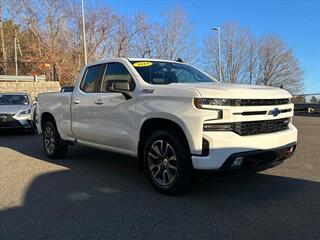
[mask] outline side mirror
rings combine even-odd
[[[130,91],[130,86],[129,81],[125,80],[109,80],[108,83],[108,90],[111,91],[128,92]]]

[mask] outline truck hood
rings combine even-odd
[[[21,111],[30,109],[31,107],[31,105],[0,105],[0,114],[16,114],[16,113]]]
[[[221,98],[232,99],[275,99],[290,98],[292,97],[290,93],[283,89],[273,87],[253,85],[248,85],[217,83],[198,83],[194,84],[184,83],[174,83],[169,86],[174,87],[181,89],[187,88],[189,89],[193,89],[198,91],[202,97],[207,98],[218,98],[223,99]]]

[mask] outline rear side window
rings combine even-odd
[[[127,81],[129,85],[131,90],[133,90],[135,85],[134,81],[131,76],[129,72],[125,66],[123,64],[119,63],[108,63],[106,72],[101,84],[101,92],[108,92],[108,88],[109,84],[113,81]]]
[[[90,93],[97,92],[97,87],[103,76],[106,64],[98,64],[100,65],[95,65],[87,68],[85,73],[84,78],[81,85],[81,90],[87,93]]]

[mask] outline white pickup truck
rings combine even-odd
[[[134,156],[138,158],[153,186],[162,193],[174,194],[186,188],[191,182],[194,169],[221,171],[246,170],[260,170],[277,165],[294,153],[297,140],[297,129],[292,125],[293,107],[290,94],[282,89],[262,86],[221,84],[204,72],[186,63],[164,60],[119,58],[87,65],[82,70],[75,84],[73,92],[49,93],[38,95],[38,105],[39,123],[42,130],[44,150],[50,158],[59,158],[65,156],[69,144],[75,142],[89,146]]]

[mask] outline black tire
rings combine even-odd
[[[181,136],[168,130],[157,130],[151,134],[145,142],[144,147],[143,156],[144,168],[149,179],[153,187],[160,192],[169,195],[175,195],[184,191],[190,187],[192,181],[193,169],[191,160],[191,156],[185,141],[181,141]]]
[[[37,113],[35,110],[33,113],[32,125],[34,129],[34,131],[38,133],[37,124],[38,124],[37,117]]]
[[[45,122],[43,126],[43,134],[42,132],[43,138],[43,144],[44,150],[46,154],[49,158],[54,159],[62,158],[66,155],[68,148],[68,144],[66,141],[62,140],[60,136],[56,127],[55,123],[48,121],[50,122]]]

